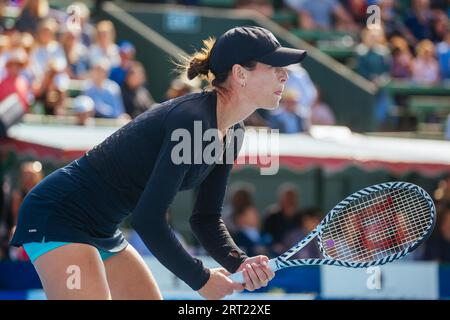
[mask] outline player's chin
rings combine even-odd
[[[261,107],[262,109],[269,110],[273,110],[278,108],[279,106],[279,98],[278,100],[270,102],[271,103],[266,103],[265,106]]]

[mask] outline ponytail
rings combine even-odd
[[[181,56],[182,64],[178,64],[178,66],[182,72],[185,72],[189,80],[191,80],[198,76],[203,80],[210,82],[212,77],[212,73],[210,69],[209,62],[211,50],[215,42],[215,38],[210,38],[203,41],[204,47],[199,51],[190,56]]]

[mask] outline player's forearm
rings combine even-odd
[[[141,221],[138,219],[132,219],[132,225],[152,254],[168,269],[187,284],[194,290],[200,289],[209,280],[209,270],[205,268],[200,260],[194,258],[187,253],[163,219],[160,221],[153,219],[150,221]]]
[[[239,267],[248,257],[234,242],[220,216],[221,215],[204,215],[198,214],[192,216],[190,220],[191,228],[202,245],[215,260],[231,273],[235,272]]]

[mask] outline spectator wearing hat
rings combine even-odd
[[[112,68],[110,73],[109,78],[117,83],[122,87],[123,85],[131,64],[134,59],[135,55],[135,49],[134,45],[127,41],[120,42],[119,48],[120,60],[120,65]]]
[[[126,113],[132,118],[134,118],[145,111],[151,108],[151,107],[155,102],[149,91],[145,87],[144,85],[146,81],[145,71],[143,66],[140,62],[132,61],[129,65],[129,69],[124,82],[121,89],[123,100],[124,105]]]
[[[107,78],[110,68],[109,63],[107,59],[101,59],[96,63],[91,71],[91,81],[82,94],[89,96],[94,102],[95,117],[102,118],[117,118],[126,116],[121,93],[120,88],[117,83]]]
[[[307,126],[307,119],[305,116],[304,118],[297,114],[297,110],[299,110],[297,92],[290,90],[285,90],[283,93],[282,98],[280,102],[280,107],[272,112],[269,120],[269,124],[272,129],[278,129],[280,133],[296,133],[305,131]]]
[[[79,125],[84,126],[89,124],[89,121],[94,114],[94,106],[95,104],[93,100],[89,96],[83,95],[79,95],[74,99],[73,104],[73,109],[74,113],[77,118],[77,125]]]
[[[4,77],[0,81],[0,103],[9,96],[13,94],[17,94],[22,105],[26,112],[28,110],[29,104],[29,100],[30,88],[27,81],[21,74],[22,71],[27,62],[27,57],[26,52],[22,49],[16,49],[9,52],[6,56],[5,61],[6,61],[5,66],[6,71]]]

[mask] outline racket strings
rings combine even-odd
[[[360,198],[352,202],[324,226],[321,237],[322,246],[326,254],[334,259],[351,262],[361,262],[377,260],[402,251],[419,239],[430,226],[430,210],[427,201],[418,193],[409,189],[385,189]]]
[[[361,242],[361,237],[355,241],[349,241],[354,247],[356,243],[356,255],[360,254],[365,249],[367,249],[367,243],[372,244],[373,248],[373,243],[377,243],[378,247],[386,248],[387,254],[392,253],[394,248],[389,248],[389,246],[393,244],[386,243],[386,239],[383,243],[383,238],[392,240],[392,238],[387,238],[396,232],[395,224],[389,228],[389,221],[384,221],[380,219],[387,216],[392,212],[387,211],[384,216],[380,215],[376,215],[379,221],[374,221],[373,215],[376,210],[380,211],[380,206],[370,206],[368,208],[364,223],[366,225],[372,225],[377,222],[379,228],[370,234],[370,230],[364,230],[366,234],[368,232],[367,238],[364,238],[365,242]],[[375,252],[375,255],[379,258],[384,257],[379,252]],[[354,257],[356,256],[348,258],[358,259],[356,258],[362,259],[365,257]],[[361,235],[361,224],[357,229]],[[371,255],[371,259],[374,259],[373,255]],[[364,244],[366,248],[361,245]]]
[[[396,225],[397,221],[386,221],[385,218],[390,216],[388,215],[394,212],[388,210],[382,215],[376,215],[377,219],[373,218],[374,211],[380,211],[380,206],[370,206],[367,211],[368,213],[365,218],[365,224],[370,226],[370,225],[378,227],[376,230],[363,230],[363,234],[366,238],[359,237],[356,241],[347,241],[356,247],[353,256],[347,256],[347,259],[359,260],[363,260],[367,258],[374,259],[380,259],[388,255],[393,254],[404,249],[410,244],[407,240],[415,240],[413,235],[422,229],[415,228],[415,232],[409,232],[411,239],[405,238],[405,227]],[[400,229],[403,238],[401,242],[396,244],[393,240],[399,240],[397,239],[393,238]],[[360,255],[368,250],[367,249],[375,249],[366,257]],[[361,226],[359,226],[357,231],[361,234]],[[379,249],[385,249],[384,252]],[[381,218],[384,218],[384,222]]]

